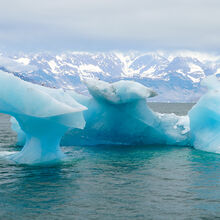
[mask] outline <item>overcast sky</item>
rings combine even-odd
[[[9,51],[35,51],[39,50],[60,51],[67,50],[100,51],[119,50],[123,51],[130,50],[140,50],[144,51],[155,50],[175,50],[186,49],[204,51],[220,52],[220,0],[0,0],[0,50]]]

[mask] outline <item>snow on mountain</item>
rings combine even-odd
[[[98,78],[102,80],[113,82],[121,79],[134,80],[154,89],[159,95],[151,100],[153,101],[174,102],[193,102],[197,100],[205,90],[200,87],[201,80],[205,77],[212,74],[220,75],[220,58],[216,56],[192,52],[184,52],[171,54],[159,52],[144,53],[138,52],[130,52],[126,53],[116,52],[99,53],[79,52],[67,52],[59,54],[46,53],[24,54],[20,54],[11,56],[1,53],[0,58],[0,69],[4,71],[9,72],[27,81],[51,87],[70,89],[74,89],[83,93],[87,90],[81,82],[84,77],[94,78]]]

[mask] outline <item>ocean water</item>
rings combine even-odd
[[[124,220],[135,219],[220,219],[220,155],[199,151],[189,147],[169,146],[102,146],[86,147],[74,146],[61,148],[68,156],[68,161],[59,164],[48,166],[28,166],[12,164],[3,157],[21,149],[13,146],[16,136],[10,129],[8,116],[0,115],[0,219],[7,220],[46,219],[99,219],[103,220],[114,219],[120,219]],[[162,112],[175,112],[180,115],[185,114],[193,106],[189,104],[153,104],[149,105],[155,110]]]

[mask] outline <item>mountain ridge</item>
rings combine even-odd
[[[214,74],[218,76],[220,73],[220,57],[212,55],[192,52],[175,54],[158,52],[149,52],[145,53],[139,52],[130,52],[126,53],[118,52],[66,52],[55,54],[44,52],[39,53],[27,54],[19,54],[11,56],[2,53],[0,56],[0,69],[7,72],[12,73],[24,80],[50,87],[69,89],[74,89],[82,93],[86,93],[86,90],[80,79],[87,78],[98,78],[110,82],[121,80],[134,80],[154,89],[158,93],[157,97],[150,99],[150,101],[175,102],[195,102],[204,93],[204,89],[200,85],[201,80],[207,76]]]

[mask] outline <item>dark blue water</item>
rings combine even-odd
[[[68,156],[68,161],[48,167],[15,165],[4,159],[3,155],[19,150],[19,148],[12,146],[15,140],[15,136],[9,129],[8,117],[1,115],[0,122],[0,219],[20,219],[24,220],[30,219],[124,219],[214,219],[220,217],[220,155],[196,150],[187,147],[169,146],[133,146],[127,147],[123,146],[67,147],[62,148]]]

